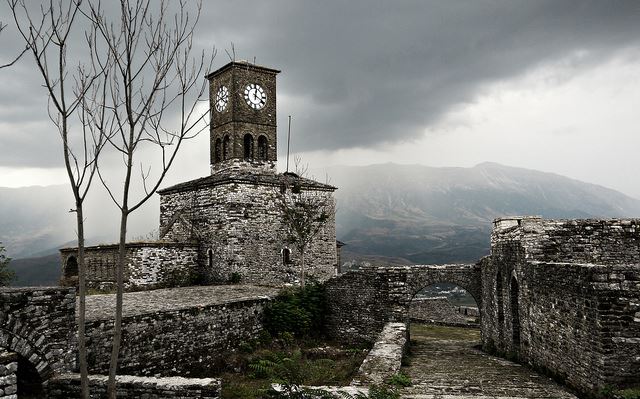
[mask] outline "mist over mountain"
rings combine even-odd
[[[338,187],[337,238],[347,244],[343,249],[343,260],[359,259],[394,264],[473,262],[488,253],[492,222],[496,217],[519,215],[538,215],[549,218],[589,218],[640,217],[640,201],[613,190],[553,174],[490,163],[484,163],[471,168],[389,164],[356,167],[334,167],[329,169],[330,183]],[[18,272],[18,284],[55,284],[59,276],[58,247],[73,245],[75,233],[75,213],[68,211],[75,206],[67,185],[43,187],[0,188],[0,240],[14,259],[11,266]],[[98,191],[89,195],[86,204],[86,221],[87,241],[89,245],[115,241],[118,229],[117,210],[107,197]],[[156,229],[158,221],[158,195],[132,216],[129,231],[130,240]]]
[[[472,262],[487,254],[493,218],[504,216],[523,215],[538,215],[548,218],[591,218],[640,217],[640,201],[613,190],[550,173],[505,166],[493,163],[483,163],[471,168],[445,167],[439,168],[416,165],[383,164],[360,167],[345,167],[333,168],[328,171],[334,185],[340,187],[337,192],[338,204],[337,227],[338,238],[348,244],[343,248],[346,259],[361,258],[372,260],[387,260],[391,263],[425,263]]]

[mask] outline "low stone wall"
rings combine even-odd
[[[198,259],[199,245],[190,243],[158,242],[127,243],[126,248],[125,290],[132,291],[169,287],[184,286],[192,284],[199,276]],[[101,290],[115,290],[116,276],[116,268],[118,256],[118,244],[86,247],[85,258],[87,269],[87,288]],[[69,286],[77,286],[77,266],[73,266],[77,256],[77,248],[65,248],[60,251],[63,265],[63,277],[61,281],[62,285]]]
[[[399,372],[403,355],[405,351],[405,347],[407,343],[407,325],[403,323],[388,323],[384,327],[373,347],[361,365],[356,376],[351,384],[356,386],[373,384],[377,385],[381,384],[390,377]]]
[[[444,325],[452,325],[454,326],[470,324],[467,319],[459,313],[456,307],[452,305],[447,297],[435,297],[433,298],[414,298],[410,306],[410,316],[413,322],[414,321],[433,323]]]
[[[465,316],[474,317],[480,317],[480,313],[478,307],[468,306],[458,306],[456,309],[457,313],[458,313]]]
[[[0,399],[14,399],[18,397],[16,395],[17,391],[17,380],[18,358],[16,353],[10,352],[0,349]]]
[[[263,327],[263,315],[265,307],[277,290],[250,286],[228,286],[224,287],[190,287],[132,293],[125,294],[125,311],[122,322],[123,334],[119,365],[119,373],[146,376],[201,376],[211,372],[221,360],[225,352],[237,348],[241,343],[257,338]],[[88,305],[92,314],[87,323],[89,372],[97,374],[108,374],[113,332],[112,304],[114,295],[99,295],[89,299]],[[257,294],[262,288],[264,296]]]
[[[177,377],[156,378],[121,375],[116,377],[116,385],[119,397],[136,398],[216,399],[220,397],[221,380],[209,378],[201,379],[192,379]],[[67,399],[80,397],[80,376],[76,374],[64,374],[51,379],[46,385],[48,399]],[[89,375],[90,399],[106,398],[106,389],[108,377],[100,375]]]

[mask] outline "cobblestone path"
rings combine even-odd
[[[458,399],[469,398],[498,399],[543,398],[555,399],[576,398],[552,380],[518,364],[485,354],[475,347],[480,341],[479,330],[414,324],[411,327],[412,352],[408,366],[403,367],[402,372],[411,377],[413,385],[402,390],[402,398],[429,399]]]

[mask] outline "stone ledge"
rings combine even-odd
[[[361,365],[356,376],[350,385],[357,386],[374,384],[377,385],[382,384],[386,379],[394,375],[400,370],[402,358],[407,342],[407,325],[404,323],[387,323],[378,337],[373,347]]]

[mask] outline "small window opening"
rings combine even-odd
[[[247,159],[253,159],[254,155],[254,140],[252,135],[248,133],[249,134],[245,134],[244,139],[244,158]]]
[[[258,159],[261,160],[266,161],[268,157],[267,153],[268,148],[268,144],[267,139],[264,135],[261,135],[258,139]]]
[[[231,158],[230,144],[230,140],[229,136],[224,136],[223,141],[223,160],[227,160]]]
[[[291,259],[291,250],[288,248],[283,248],[282,252],[283,264],[289,264],[293,263]]]
[[[213,267],[213,252],[210,248],[207,252],[208,260],[208,265],[209,269],[212,269]]]
[[[214,151],[214,162],[220,162],[222,159],[221,146],[221,142],[220,138],[219,138],[215,140]]]

